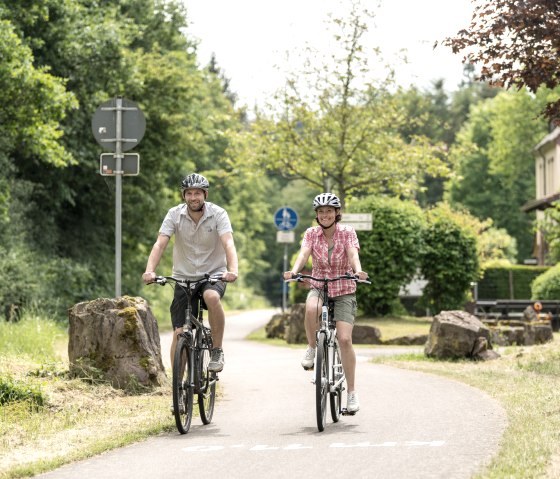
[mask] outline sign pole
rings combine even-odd
[[[116,169],[115,173],[116,185],[115,208],[115,297],[121,297],[121,276],[122,254],[122,160],[123,156],[122,151],[122,98],[117,96],[116,103],[116,147],[115,151]]]
[[[282,284],[282,312],[285,312],[287,308],[287,283],[284,281]],[[284,260],[283,267],[283,271],[287,271],[288,269],[288,245],[289,244],[285,243],[284,248],[284,255],[283,262]]]

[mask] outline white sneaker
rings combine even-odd
[[[302,367],[307,370],[313,368],[314,366],[315,353],[315,349],[308,346],[303,359],[301,362]]]
[[[347,411],[351,413],[355,413],[355,412],[359,411],[360,407],[358,396],[356,392],[352,392],[347,394]]]

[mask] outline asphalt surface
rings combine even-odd
[[[227,320],[225,345],[226,367],[220,375],[221,399],[217,402],[212,424],[204,426],[196,416],[188,434],[169,433],[83,461],[68,465],[39,477],[51,479],[182,478],[191,475],[198,478],[294,478],[325,475],[330,478],[373,478],[416,479],[431,478],[452,479],[471,478],[497,452],[500,438],[507,424],[505,413],[498,403],[477,389],[436,376],[372,364],[366,360],[378,350],[358,349],[357,382],[362,409],[354,416],[342,416],[338,423],[333,423],[328,412],[324,432],[317,431],[312,373],[304,371],[299,363],[304,350],[269,346],[242,339],[251,331],[265,324],[272,315],[272,311],[256,311],[231,317]],[[162,339],[163,358],[167,359],[169,339],[166,335]]]

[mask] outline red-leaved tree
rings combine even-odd
[[[467,29],[460,30],[455,37],[446,38],[442,43],[451,47],[454,53],[464,52],[464,62],[480,66],[480,80],[488,82],[492,85],[507,88],[518,88],[526,87],[534,93],[542,86],[552,89],[560,84],[560,0],[473,0],[475,7],[470,25]],[[551,120],[560,121],[560,99],[548,103],[543,113]]]

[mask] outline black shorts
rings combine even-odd
[[[175,284],[174,297],[170,307],[171,318],[172,324],[174,329],[181,328],[185,322],[185,312],[187,304],[187,295],[183,287]],[[226,289],[226,283],[222,281],[219,281],[214,284],[207,282],[195,288],[191,303],[192,305],[192,314],[196,317],[198,314],[198,303],[197,299],[198,293],[202,294],[205,290],[209,289],[217,291],[222,299]],[[203,309],[207,309],[206,305],[202,299],[201,302]]]

